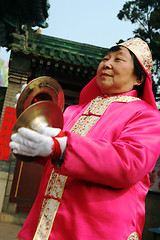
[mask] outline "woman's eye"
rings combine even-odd
[[[108,61],[110,59],[108,58],[103,58],[103,61]]]
[[[125,61],[125,59],[120,57],[119,59],[119,57],[114,60],[116,61]]]

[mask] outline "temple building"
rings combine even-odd
[[[37,0],[19,1],[14,1],[14,3],[20,4],[22,10],[12,11],[15,13],[19,12],[20,17],[9,12],[11,1],[6,1],[6,8],[0,11],[0,33],[4,33],[0,37],[0,46],[8,47],[11,52],[9,61],[8,86],[6,90],[3,90],[4,98],[3,106],[1,106],[1,117],[0,121],[1,127],[1,132],[0,136],[1,140],[0,149],[0,221],[9,221],[22,225],[33,204],[38,191],[43,169],[43,166],[30,162],[22,162],[17,160],[10,150],[8,146],[12,129],[16,120],[15,112],[16,94],[20,92],[22,85],[40,76],[47,76],[56,79],[61,86],[63,90],[65,98],[65,108],[70,105],[77,104],[80,92],[85,85],[96,75],[96,70],[100,61],[104,56],[107,50],[106,48],[70,41],[40,34],[38,31],[27,27],[32,26],[47,27],[46,19],[47,17],[48,4],[44,7],[41,6],[42,1]],[[143,240],[152,240],[152,235],[148,231],[148,227],[156,227],[160,226],[160,210],[159,206],[160,196],[160,165],[158,162],[156,167],[150,176],[151,182],[151,187],[146,200],[146,221]],[[19,18],[23,24],[19,27]],[[32,15],[28,18],[31,11]]]
[[[16,102],[15,95],[20,91],[23,84],[40,76],[48,76],[56,79],[61,86],[63,90],[65,98],[65,108],[70,105],[77,104],[78,102],[80,91],[96,74],[96,70],[99,63],[105,54],[107,49],[91,45],[74,42],[43,35],[40,34],[35,31],[29,31],[27,37],[16,33],[12,33],[12,42],[10,45],[11,52],[9,64],[9,79],[1,116],[1,122],[2,130],[6,131],[6,136],[10,130],[9,127],[12,122],[12,119],[15,113],[14,107]],[[0,205],[0,211],[5,213],[24,214],[28,213],[33,203],[37,193],[43,168],[43,167],[33,163],[28,163],[17,161],[11,152],[7,160],[3,155],[1,155],[0,166],[0,184],[1,188]],[[5,151],[10,151],[7,147]]]

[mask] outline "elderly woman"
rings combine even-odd
[[[64,113],[64,127],[63,132],[57,129],[40,126],[37,132],[22,127],[17,134],[12,135],[12,141],[10,145],[14,153],[30,156],[40,156],[45,167],[38,195],[27,219],[17,239],[29,240],[33,239],[44,240],[89,240],[93,239],[104,240],[136,240],[141,239],[145,218],[145,198],[150,185],[149,174],[154,167],[160,152],[160,115],[155,103],[150,75],[152,64],[152,57],[147,44],[139,38],[133,38],[108,50],[107,54],[100,63],[97,70],[97,76],[81,91],[79,105],[68,107]]]

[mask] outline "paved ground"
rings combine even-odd
[[[2,222],[0,222],[0,240],[16,240],[16,237],[18,233],[22,226],[10,223]]]

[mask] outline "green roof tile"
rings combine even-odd
[[[71,64],[83,67],[90,67],[94,69],[96,69],[98,64],[105,54],[107,50],[107,48],[102,48],[97,46],[81,43],[71,41],[67,40],[39,34],[35,32],[29,32],[29,36],[27,40],[24,36],[25,35],[20,35],[16,33],[12,33],[13,43],[8,47],[14,51],[22,52],[27,55],[31,54],[35,56],[41,56],[48,59],[52,59],[56,61],[61,61],[67,64]]]

